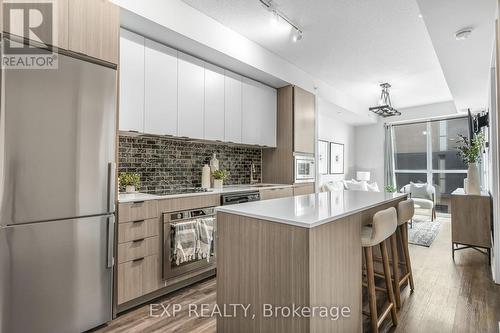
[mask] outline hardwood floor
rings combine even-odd
[[[408,286],[402,292],[403,305],[398,313],[399,323],[397,328],[390,327],[390,320],[385,321],[381,332],[413,333],[446,332],[460,333],[481,332],[499,332],[500,310],[500,286],[492,283],[490,270],[485,256],[473,250],[458,251],[455,256],[455,264],[451,258],[451,231],[450,220],[444,219],[440,232],[430,248],[410,245],[410,250],[416,290],[410,295]],[[181,304],[183,309],[175,318],[164,316],[160,318],[151,317],[149,305],[138,308],[122,315],[96,332],[132,332],[182,332],[211,333],[216,332],[216,322],[214,318],[197,318],[188,316],[188,303],[199,305],[207,302],[213,309],[216,299],[216,290],[215,279],[210,279],[158,300],[166,306],[170,304]],[[369,332],[369,318],[364,317],[364,332]],[[161,314],[161,308],[153,314]]]

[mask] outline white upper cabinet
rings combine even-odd
[[[225,70],[225,135],[224,140],[228,142],[241,143],[242,141],[242,78],[238,75]]]
[[[205,94],[204,129],[204,138],[207,140],[217,140],[224,141],[224,131],[225,123],[224,118],[225,110],[225,106],[224,70],[211,64],[205,63]]]
[[[243,77],[242,82],[242,143],[250,144],[263,145],[271,147],[276,147],[276,136],[277,96],[276,89],[266,86],[258,82]]]
[[[229,142],[272,147],[276,147],[277,119],[277,93],[275,89],[255,81],[230,72],[194,57],[148,39],[121,28],[120,47],[120,117],[119,130],[124,131],[134,131],[147,134],[180,136],[195,139],[215,140]]]
[[[144,132],[144,47],[145,39],[141,36],[121,28],[120,41],[120,106],[119,129],[123,131],[131,131]]]
[[[198,139],[204,139],[204,86],[205,82],[204,78],[205,74],[204,64],[201,60],[180,52],[178,52],[178,135],[180,136]]]
[[[177,90],[178,66],[177,51],[173,49],[148,39],[145,39],[145,91],[144,122],[144,133],[160,135],[177,135],[178,106],[177,99]]]

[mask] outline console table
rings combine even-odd
[[[451,196],[452,240],[452,254],[453,260],[455,251],[470,248],[474,249],[488,256],[489,263],[490,262],[491,240],[491,233],[490,233],[492,214],[491,197],[486,191],[478,195],[474,195],[466,194],[462,188],[454,190]]]

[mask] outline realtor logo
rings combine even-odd
[[[3,16],[4,26],[12,37],[4,40],[2,52],[2,67],[7,69],[11,68],[16,69],[57,69],[57,54],[52,52],[52,45],[57,45],[57,28],[56,1],[52,0],[39,1],[35,2],[16,0],[7,0],[3,2]]]

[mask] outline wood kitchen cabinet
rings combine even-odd
[[[160,258],[159,254],[149,255],[151,256],[142,257],[118,265],[117,273],[118,283],[118,305],[139,297],[154,291],[161,287],[161,281]]]
[[[69,0],[68,11],[68,49],[72,51],[80,53],[116,64],[118,63],[119,53],[120,13],[119,7],[107,0]]]
[[[164,287],[161,275],[161,262],[160,262],[162,246],[160,240],[160,221],[157,201],[139,201],[141,202],[120,203],[118,209],[118,217],[117,274],[117,304],[120,305],[135,299]]]
[[[178,55],[178,136],[200,139],[204,139],[204,109],[205,75],[204,62],[201,60],[186,54],[179,52]]]
[[[224,71],[222,68],[206,63],[205,64],[205,84],[204,82],[205,92],[204,119],[204,139],[209,140],[214,140],[223,141],[225,136],[224,127],[225,129],[225,82]]]
[[[296,86],[294,88],[294,104],[293,108],[294,122],[294,152],[311,154],[315,154],[315,96],[312,94]]]
[[[145,39],[145,71],[144,80],[145,84],[144,91],[144,132],[157,135],[177,135],[178,107],[177,93],[178,63],[177,50],[171,48],[148,39]]]
[[[55,16],[54,23],[46,24],[42,23],[38,38],[43,42],[47,40],[52,40],[50,45],[116,64],[118,63],[119,53],[119,32],[120,28],[119,7],[107,0],[56,0],[53,8]],[[3,31],[15,35],[23,37],[23,20],[13,18],[10,23],[3,25]],[[27,1],[15,1],[3,2],[5,9]],[[39,2],[41,6],[46,5],[47,1],[37,0],[32,0],[28,2],[31,9],[36,7],[35,3]],[[48,39],[45,35],[54,27],[55,27],[53,36]]]
[[[315,95],[295,86],[290,85],[277,89],[277,122],[278,124],[276,149],[263,149],[263,167],[262,172],[263,182],[269,183],[288,184],[294,184],[295,180],[295,168],[294,153],[305,154],[309,156],[314,156],[315,148]]]
[[[54,23],[46,24],[41,26],[41,31],[38,32],[39,36],[37,37],[46,43],[47,39],[46,34],[50,33],[50,30],[55,27],[55,31],[53,31],[53,36],[48,38],[52,41],[51,46],[55,46],[64,49],[68,49],[68,0],[57,0],[54,8],[55,18]],[[23,37],[23,20],[16,17],[12,17],[11,22],[3,22],[3,15],[4,7],[7,11],[11,5],[14,9],[17,4],[27,3],[25,1],[17,0],[11,0],[9,1],[3,1],[3,5],[0,9],[0,26],[2,27],[2,31],[18,36]],[[36,3],[40,3],[42,7],[47,4],[47,0],[30,0],[29,3],[30,8],[36,8]]]
[[[129,131],[144,132],[144,103],[145,99],[144,90],[144,83],[145,47],[144,49],[145,39],[141,36],[121,28],[120,45],[120,106],[119,129],[123,131]]]
[[[295,185],[293,191],[293,195],[295,196],[302,195],[311,194],[315,193],[315,184],[313,183],[309,183],[305,184]]]
[[[262,189],[258,192],[260,192],[260,200],[276,199],[277,198],[291,197],[294,195],[292,187],[287,187],[285,188],[280,188]]]

